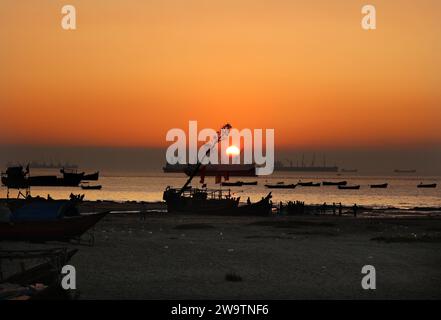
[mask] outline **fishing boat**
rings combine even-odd
[[[429,184],[425,184],[421,183],[416,187],[421,188],[436,188],[437,186],[437,184],[435,183]]]
[[[247,202],[247,204],[240,204],[240,197],[233,197],[231,193],[230,189],[226,190],[218,189],[215,190],[194,188],[188,189],[188,187],[191,183],[193,178],[197,175],[202,175],[199,171],[202,167],[202,158],[192,169],[186,182],[181,188],[173,188],[168,185],[163,194],[163,199],[166,203],[168,212],[175,213],[207,214],[222,215],[239,215],[243,214],[250,215],[267,215],[271,213],[272,208],[271,197],[271,193],[261,200],[255,203]],[[208,157],[210,153],[221,140],[228,137],[232,125],[226,124],[217,132],[217,138],[206,152],[204,157]]]
[[[64,217],[59,219],[49,220],[21,221],[9,222],[0,222],[0,228],[1,240],[28,241],[67,241],[71,239],[80,237],[82,235],[104,217],[109,212],[101,212],[103,213],[89,214],[85,214],[69,217]]]
[[[388,183],[384,183],[382,184],[376,184],[370,185],[370,188],[386,188],[388,187]]]
[[[81,189],[86,190],[101,190],[102,188],[102,186],[100,185],[91,185],[83,184],[82,186],[81,184]]]
[[[0,270],[3,270],[3,261],[19,266],[21,270],[15,273],[7,274],[0,273],[0,300],[23,300],[46,299],[54,299],[67,298],[67,291],[61,288],[60,284],[62,267],[68,263],[78,249],[54,248],[55,249],[33,250],[0,250]]]
[[[295,189],[297,185],[295,184],[281,184],[277,183],[279,184],[265,184],[265,187],[271,189]]]
[[[222,182],[221,185],[223,186],[236,187],[240,187],[244,185],[245,184],[241,181],[236,181],[238,182]]]
[[[222,186],[237,187],[245,186],[250,185],[257,185],[257,181],[249,182],[239,181],[235,181],[237,182],[222,182],[221,184]]]
[[[356,190],[360,189],[360,185],[356,185],[350,186],[346,185],[342,186],[344,185],[338,185],[338,189],[345,190]]]
[[[254,181],[250,182],[243,182],[243,185],[256,185],[259,183],[257,181]]]
[[[82,235],[104,217],[108,212],[92,214],[79,214],[77,206],[78,200],[51,200],[32,199],[28,200],[18,200],[7,204],[10,211],[9,219],[0,221],[0,240],[38,241],[62,240],[66,241],[73,238],[78,238]]]
[[[318,187],[322,184],[320,183],[306,182],[302,182],[300,181],[296,184],[303,187]]]
[[[167,206],[167,212],[174,213],[208,214],[217,215],[240,215],[244,214],[251,215],[266,215],[270,214],[272,206],[270,201],[271,197],[271,193],[258,202],[254,203],[240,204],[240,197],[236,198],[232,196],[230,190],[225,191],[220,189],[200,189],[194,188],[180,192],[180,189],[168,187],[164,192],[163,198],[166,202]]]
[[[21,165],[17,167],[8,167],[5,173],[2,173],[2,179],[1,177],[2,184],[8,188],[15,189],[23,189],[28,188],[32,186],[46,186],[69,187],[77,187],[83,178],[84,173],[80,173],[68,172],[63,169],[59,170],[63,174],[62,178],[55,175],[31,176],[30,173],[29,166],[27,166],[25,171]]]
[[[82,178],[82,180],[87,181],[97,181],[99,178],[99,171],[96,172],[91,174],[84,174]]]
[[[332,182],[328,181],[323,181],[322,184],[324,186],[343,186],[347,185],[347,181]]]

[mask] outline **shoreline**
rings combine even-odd
[[[163,201],[126,201],[104,200],[83,200],[79,205],[80,212],[85,213],[104,211],[110,211],[110,214],[134,214],[142,212],[149,213],[160,212],[167,213],[166,203]],[[358,206],[359,213],[357,214],[361,217],[368,215],[373,217],[376,216],[413,216],[441,216],[441,207],[421,207],[407,208],[387,207],[383,208],[364,206]],[[332,216],[332,205],[327,204],[327,214],[319,214],[322,205],[314,204],[304,204],[310,212],[304,215],[317,215]],[[351,215],[352,206],[343,205],[343,215]],[[0,198],[0,205],[10,201],[16,201],[17,199],[9,198],[11,199]],[[280,204],[276,203],[272,205],[276,208]],[[337,214],[338,216],[338,206],[336,206]],[[285,216],[287,214],[280,214],[281,216]],[[23,199],[18,199],[19,201],[23,201]],[[64,200],[62,199],[53,199],[56,200]]]

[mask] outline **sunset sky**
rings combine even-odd
[[[200,127],[218,128],[228,121],[238,128],[275,128],[276,146],[281,148],[328,147],[400,147],[441,144],[441,2],[436,0],[389,0],[385,1],[331,0],[296,1],[282,0],[152,0],[148,1],[128,0],[0,0],[0,144],[9,145],[118,146],[131,147],[166,147],[165,134],[171,128],[188,128],[188,120],[198,120]],[[367,3],[377,5],[377,31],[366,31],[361,28],[361,7]],[[76,7],[78,30],[66,31],[61,28],[61,6],[71,4]]]

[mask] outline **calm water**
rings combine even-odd
[[[229,181],[241,180],[246,181],[258,181],[258,186],[245,186],[241,188],[230,188],[235,195],[241,197],[244,202],[249,196],[253,202],[272,191],[274,202],[294,200],[300,200],[310,204],[317,204],[337,202],[341,202],[345,205],[357,204],[378,207],[412,208],[418,206],[441,207],[441,176],[429,176],[419,177],[415,175],[368,176],[354,173],[337,175],[336,173],[311,174],[307,173],[284,173],[278,172],[269,177],[233,178]],[[187,178],[182,174],[165,174],[161,172],[150,172],[139,174],[102,173],[99,181],[92,181],[91,184],[99,184],[103,186],[102,190],[83,190],[79,188],[32,187],[32,195],[46,196],[50,194],[53,198],[67,198],[71,192],[77,194],[83,192],[88,200],[107,200],[124,201],[128,200],[145,201],[162,201],[162,193],[166,186],[182,186]],[[349,184],[361,184],[361,190],[339,190],[336,186],[306,187],[298,187],[292,190],[269,190],[264,187],[264,183],[276,183],[281,180],[287,183],[295,183],[300,180],[320,182],[325,181],[336,181],[347,180]],[[439,183],[436,189],[420,189],[416,187],[420,182],[429,183]],[[388,189],[369,189],[370,184],[386,183],[390,183]],[[205,180],[209,188],[215,188],[214,177],[210,177]],[[0,187],[0,197],[6,197],[6,188]],[[199,176],[193,180],[193,186],[199,186]]]

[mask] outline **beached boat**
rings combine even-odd
[[[416,187],[421,188],[436,188],[437,186],[437,184],[435,183],[429,184],[425,184],[421,183]]]
[[[55,249],[35,250],[0,250],[0,270],[2,261],[14,262],[19,263],[21,271],[6,275],[0,272],[0,300],[15,300],[54,299],[67,298],[67,291],[61,288],[60,283],[61,268],[66,265],[78,249],[56,248]],[[33,261],[40,261],[37,264],[29,265]]]
[[[99,171],[96,172],[91,174],[84,174],[82,178],[83,181],[97,181],[99,178]]]
[[[279,184],[265,184],[265,187],[271,189],[292,189],[296,188],[297,185],[295,184],[283,184],[277,183]]]
[[[338,185],[338,189],[345,190],[356,190],[360,189],[360,185],[346,186],[348,185],[342,186],[344,185]]]
[[[213,214],[214,215],[239,215],[243,214],[254,215],[268,215],[271,211],[272,205],[270,201],[271,197],[271,192],[269,195],[258,202],[254,203],[249,203],[245,205],[240,205],[240,197],[238,198],[232,197],[230,190],[225,191],[220,189],[213,190],[207,189],[199,189],[193,188],[189,190],[184,190],[167,187],[163,195],[163,200],[165,200],[167,205],[167,211],[171,213]]]
[[[386,188],[388,187],[388,183],[384,183],[382,184],[376,184],[370,185],[370,188]]]
[[[347,185],[347,181],[332,182],[328,181],[323,181],[322,184],[324,186],[343,186]]]
[[[86,190],[101,190],[102,188],[102,186],[100,185],[81,185],[81,189]]]
[[[78,200],[52,200],[30,199],[28,200],[17,200],[9,203],[8,207],[10,214],[2,219],[0,223],[0,240],[36,241],[63,240],[79,237],[83,234],[105,216],[108,212],[80,215],[77,206]]]
[[[191,183],[193,178],[197,175],[206,175],[206,166],[201,169],[205,173],[199,172],[202,165],[202,160],[195,165],[191,167],[191,171],[186,172],[189,176],[185,184],[180,188],[167,187],[163,194],[163,199],[167,205],[167,211],[171,212],[195,214],[239,215],[241,214],[252,215],[267,215],[272,211],[271,192],[265,198],[254,204],[249,201],[244,205],[240,205],[240,197],[232,197],[230,190],[221,190],[199,189],[195,188],[187,189]],[[228,137],[230,129],[232,128],[230,124],[226,124],[218,132],[217,139],[211,147],[206,152],[204,158],[209,156],[210,153],[219,142]],[[219,169],[215,175],[224,176]],[[253,174],[255,174],[253,165]]]
[[[109,212],[103,212],[101,213],[81,215],[51,220],[20,221],[8,222],[0,222],[0,240],[29,241],[67,241],[73,238],[79,237],[92,227],[105,216]]]

